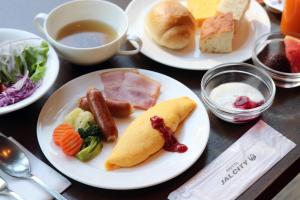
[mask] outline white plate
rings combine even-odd
[[[272,8],[270,9],[280,13],[283,12],[284,4],[285,0],[283,0],[280,2],[277,0],[264,0],[264,3],[270,8]]]
[[[249,8],[245,15],[244,20],[234,40],[234,51],[227,54],[204,54],[200,52],[199,45],[199,33],[196,34],[196,40],[183,50],[176,51],[167,49],[156,44],[147,34],[144,28],[144,20],[146,15],[153,6],[161,0],[133,0],[126,9],[129,21],[129,33],[138,35],[142,39],[143,43],[141,51],[143,54],[154,60],[163,64],[178,68],[194,70],[207,70],[217,65],[229,62],[242,62],[252,57],[252,51],[257,37],[270,32],[271,26],[269,18],[265,10],[254,0],[252,0]],[[182,0],[184,5],[187,2]]]
[[[178,175],[188,169],[199,157],[202,153],[207,143],[209,135],[209,121],[207,113],[202,103],[195,93],[179,82],[167,76],[155,72],[144,70],[139,70],[139,72],[161,83],[161,94],[159,97],[158,102],[169,99],[182,96],[188,96],[197,102],[197,107],[191,115],[186,120],[178,132],[177,137],[179,141],[188,146],[188,151],[184,153],[173,153],[162,150],[154,155],[149,159],[135,167],[115,170],[109,172],[105,170],[104,165],[105,160],[111,152],[114,144],[105,143],[101,153],[96,158],[89,162],[83,163],[72,157],[65,156],[61,150],[56,146],[52,140],[52,133],[55,127],[62,122],[65,115],[74,108],[76,103],[79,98],[85,95],[87,90],[92,86],[102,89],[102,84],[98,74],[110,70],[102,70],[84,75],[69,82],[63,86],[52,95],[45,104],[40,114],[37,125],[37,135],[39,144],[47,159],[60,171],[71,178],[85,184],[100,188],[121,190],[142,188],[158,184],[168,180]],[[142,111],[135,111],[131,119],[116,120],[119,132],[121,134],[124,130],[135,117],[142,113]]]
[[[59,60],[57,55],[53,48],[49,45],[49,49],[48,58],[46,65],[47,67],[44,78],[43,77],[42,84],[32,95],[25,99],[17,103],[8,106],[2,107],[0,107],[0,115],[8,113],[22,108],[29,105],[34,102],[36,101],[43,96],[54,83],[57,77],[59,70]],[[0,44],[3,43],[7,42],[11,40],[17,40],[27,38],[40,38],[40,37],[32,33],[20,30],[15,29],[11,29],[1,28],[0,31]]]

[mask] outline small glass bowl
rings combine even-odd
[[[269,108],[272,104],[275,96],[276,88],[274,83],[271,77],[263,70],[255,66],[249,64],[241,63],[229,63],[217,66],[207,71],[204,75],[201,82],[201,96],[206,106],[210,109],[213,114],[222,119],[228,122],[235,123],[245,123],[255,119],[260,116],[260,114]],[[210,94],[212,90],[222,84],[223,84],[232,82],[245,83],[259,90],[263,96],[265,100],[263,104],[255,108],[250,109],[246,110],[236,109],[229,109],[225,107],[218,105],[210,98]]]
[[[287,66],[280,65],[282,70],[276,69],[270,67],[270,62],[266,61],[273,56],[280,55],[285,56],[284,39],[285,35],[278,33],[269,33],[262,36],[256,41],[255,46],[252,53],[252,59],[255,66],[261,67],[266,70],[271,77],[272,77],[275,82],[276,86],[283,88],[292,88],[300,86],[300,73],[292,73],[285,71]],[[288,62],[288,60],[285,61]]]

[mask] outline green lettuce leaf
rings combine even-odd
[[[29,46],[24,49],[23,53],[22,53],[24,57],[28,68],[29,74],[30,79],[34,82],[36,82],[42,79],[44,76],[46,70],[46,66],[45,65],[47,61],[47,55],[49,50],[49,46],[47,42],[43,41],[40,45],[41,46]]]
[[[0,83],[7,85],[14,84],[20,76],[24,75],[27,70],[29,71],[29,76],[32,81],[36,82],[40,80],[44,77],[46,69],[46,64],[48,56],[49,46],[47,42],[43,41],[39,46],[33,46],[29,45],[25,46],[21,52],[16,50],[10,55],[0,55]],[[12,68],[8,66],[13,65]]]
[[[43,78],[45,74],[46,68],[46,66],[44,65],[40,66],[37,66],[36,70],[35,71],[30,77],[30,78],[33,82],[37,82]]]

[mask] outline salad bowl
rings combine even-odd
[[[46,42],[37,36],[31,33],[25,31],[13,29],[0,29],[0,106],[0,115],[12,112],[25,107],[33,103],[44,95],[54,83],[58,75],[59,69],[59,60],[57,55],[53,48]]]

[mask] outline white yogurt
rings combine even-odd
[[[234,107],[234,103],[239,96],[245,96],[249,97],[251,101],[259,102],[265,100],[264,97],[260,91],[249,84],[237,82],[230,82],[232,83],[228,83],[222,84],[212,90],[209,96],[209,97],[216,105],[221,106],[228,109],[240,110],[241,109],[237,108]]]

